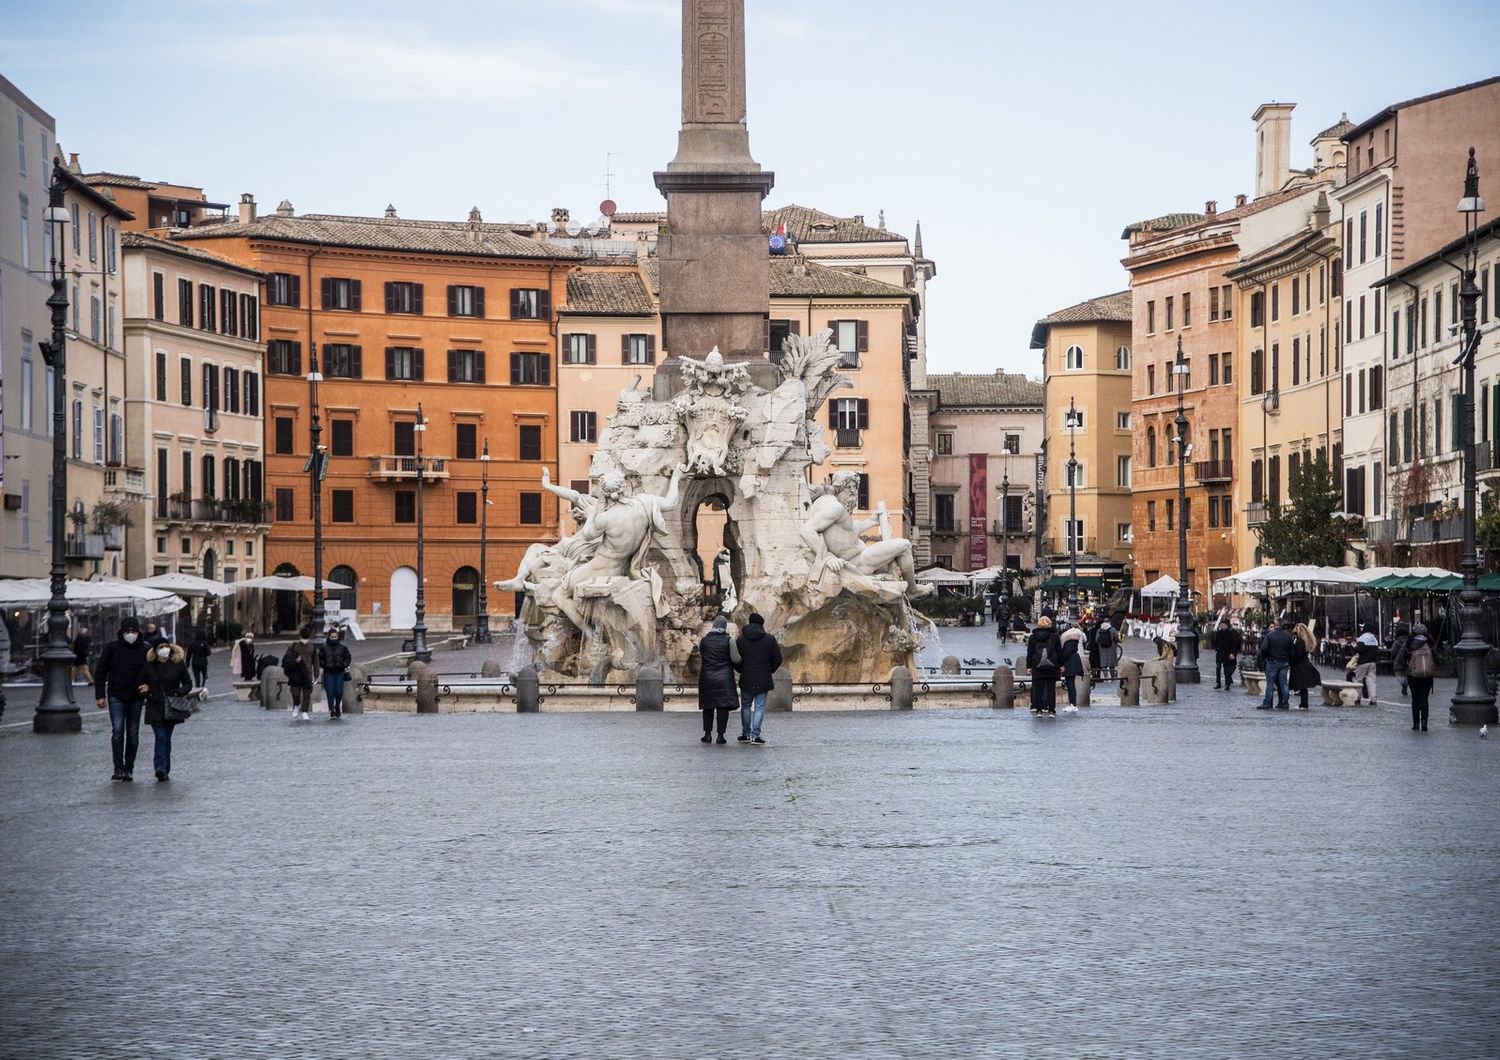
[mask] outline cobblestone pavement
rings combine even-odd
[[[1500,742],[1439,721],[1427,735],[1410,732],[1403,706],[1263,714],[1246,695],[1197,688],[1169,708],[1093,708],[1055,720],[988,710],[771,715],[766,748],[700,745],[694,715],[362,716],[299,725],[248,704],[217,700],[177,732],[173,781],[150,782],[148,734],[134,785],[113,784],[99,715],[82,737],[0,737],[0,1055],[24,1057],[913,1056],[1494,1056],[1500,1053],[1496,926],[1500,876]]]

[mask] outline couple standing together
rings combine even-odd
[[[715,730],[718,744],[725,744],[728,713],[738,705],[743,729],[737,741],[764,745],[761,728],[768,695],[773,688],[775,671],[782,665],[781,649],[775,637],[766,632],[762,615],[752,613],[744,630],[738,637],[730,638],[727,618],[722,615],[716,617],[708,634],[700,640],[699,704],[703,714],[703,743],[713,742]],[[736,689],[736,671],[740,676]]]

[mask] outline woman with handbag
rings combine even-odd
[[[153,648],[143,669],[139,690],[145,698],[144,719],[155,733],[154,765],[156,778],[159,782],[167,782],[170,771],[171,740],[173,727],[191,715],[185,696],[193,689],[185,654],[180,646],[164,641]]]
[[[1289,678],[1289,689],[1299,694],[1299,709],[1308,710],[1308,691],[1321,685],[1321,674],[1310,655],[1316,646],[1316,639],[1305,623],[1299,623],[1294,628],[1290,659]]]

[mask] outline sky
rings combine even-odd
[[[1253,112],[1263,101],[1293,102],[1293,166],[1311,164],[1310,139],[1346,112],[1356,123],[1394,102],[1500,74],[1500,3],[1464,0],[1262,3],[1253,8],[1178,2],[1030,4],[968,0],[747,0],[748,117],[753,156],[777,178],[767,206],[797,203],[877,222],[910,237],[918,220],[938,274],[928,288],[929,370],[1041,372],[1028,338],[1035,319],[1084,299],[1126,288],[1121,230],[1133,221],[1254,192]],[[673,157],[680,114],[680,0],[429,0],[421,5],[370,0],[117,0],[98,2],[4,0],[0,71],[56,118],[59,142],[86,167],[202,186],[211,200],[232,203],[251,191],[264,211],[287,198],[299,213],[380,214],[389,202],[405,217],[462,220],[476,204],[487,221],[532,221],[561,205],[588,222],[608,190],[623,211],[662,209],[651,175]],[[1454,159],[1455,199],[1461,189],[1463,159]]]

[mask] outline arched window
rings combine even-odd
[[[1154,426],[1148,426],[1146,434],[1147,458],[1147,467],[1155,467],[1157,463],[1157,438]]]
[[[1079,370],[1083,368],[1084,364],[1084,356],[1081,347],[1073,345],[1068,347],[1065,353],[1065,368],[1068,370]]]
[[[465,565],[459,568],[454,573],[452,583],[452,615],[454,628],[458,628],[465,623],[472,623],[477,615],[479,576],[475,567]]]
[[[336,609],[353,611],[357,610],[358,588],[358,576],[353,568],[347,565],[339,565],[332,568],[326,576],[328,581],[350,586],[346,589],[329,589],[325,594],[325,607],[330,612]]]
[[[1127,371],[1131,368],[1130,350],[1128,346],[1121,345],[1117,348],[1115,356],[1115,364],[1116,370]]]

